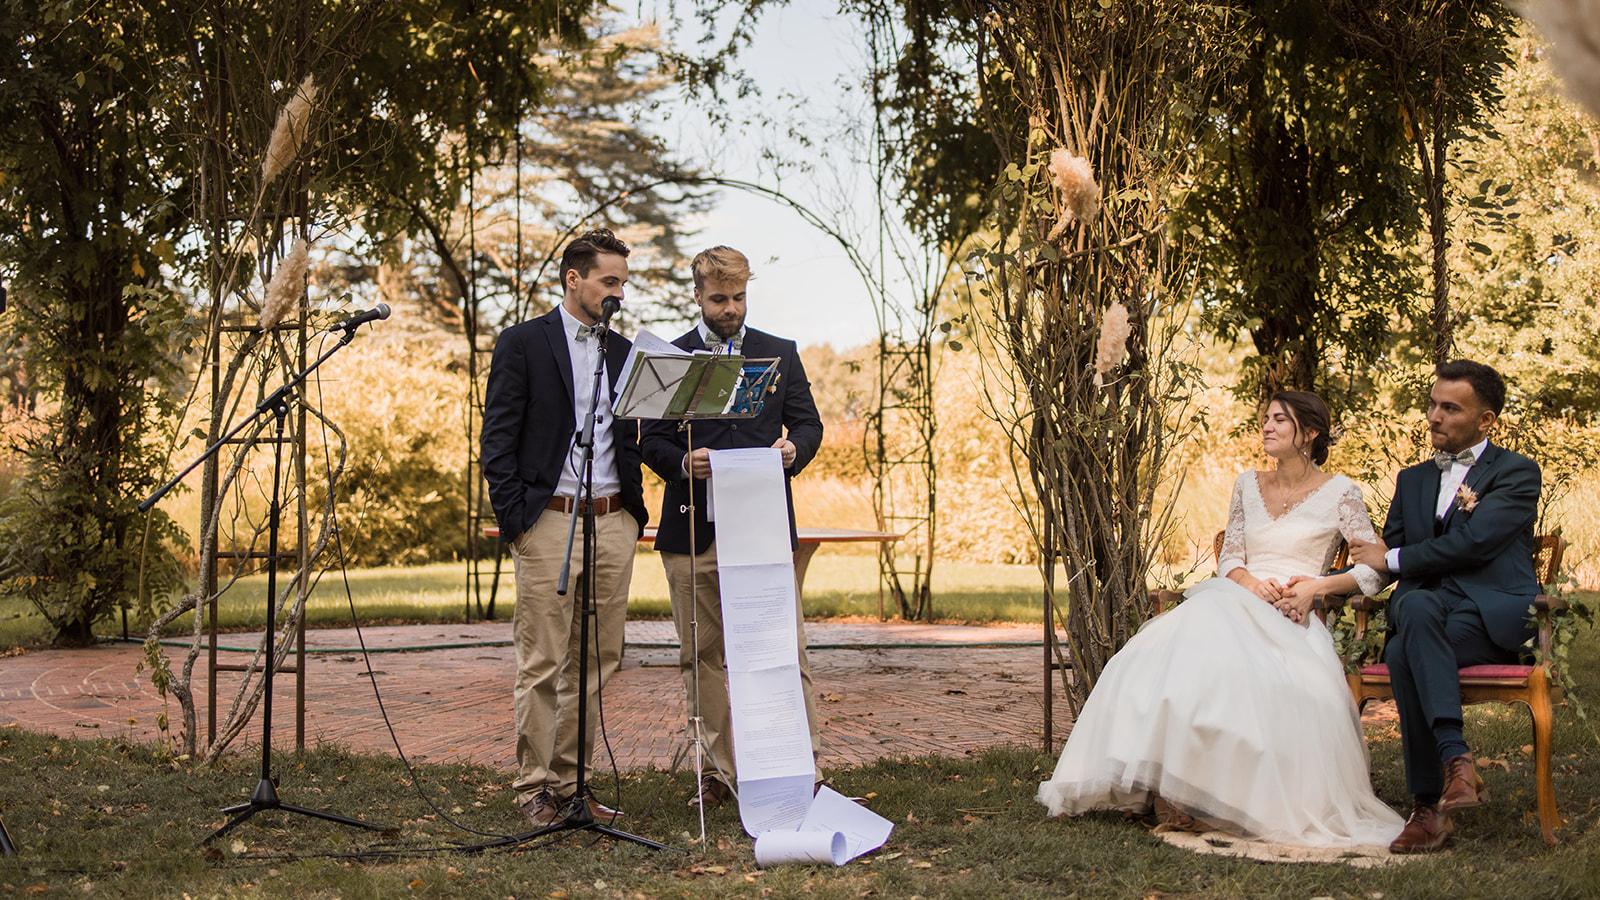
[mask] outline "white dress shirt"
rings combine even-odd
[[[1456,498],[1456,494],[1470,469],[1469,465],[1454,460],[1448,470],[1440,470],[1440,486],[1435,515],[1436,520],[1444,520]],[[1390,548],[1386,555],[1386,562],[1390,571],[1396,573],[1400,572],[1400,548]],[[1474,461],[1481,459],[1489,440],[1486,438],[1471,448]]]
[[[582,477],[581,451],[576,442],[587,420],[593,393],[593,380],[599,341],[592,335],[581,341],[577,339],[578,329],[583,325],[562,305],[559,309],[571,362],[574,388],[574,440],[557,483],[556,495],[571,498],[580,497]],[[613,444],[612,426],[613,418],[610,391],[602,386],[594,434],[593,497],[600,498],[620,494],[620,485]]]

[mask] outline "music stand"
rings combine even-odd
[[[693,356],[639,353],[627,383],[619,393],[618,416],[678,421],[686,436],[687,458],[694,454],[693,423],[700,420],[747,419],[761,414],[767,394],[777,391],[779,358],[746,358],[724,353]],[[695,479],[690,471],[688,503],[679,509],[688,515],[690,576],[689,620],[693,674],[689,702],[690,747],[694,754],[695,789],[698,793],[704,772],[703,720],[701,716],[699,674]],[[705,841],[704,803],[697,803],[701,844]]]

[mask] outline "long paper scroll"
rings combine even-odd
[[[779,862],[832,862],[835,866],[884,844],[892,823],[824,788],[813,803],[814,762],[799,665],[795,582],[781,451],[770,448],[711,451],[711,504],[717,511],[717,551],[740,815],[746,832],[756,839],[762,865]]]

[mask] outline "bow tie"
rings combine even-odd
[[[1448,471],[1453,463],[1459,462],[1469,468],[1475,461],[1476,457],[1470,448],[1454,453],[1439,451],[1434,454],[1433,461],[1441,471]]]
[[[737,335],[731,340],[722,337],[713,332],[705,342],[706,350],[717,351],[727,346],[729,353],[736,354],[740,352],[742,344],[741,338]]]
[[[599,333],[602,327],[600,324],[593,325],[580,325],[576,327],[575,340],[579,342],[585,342],[591,337]]]

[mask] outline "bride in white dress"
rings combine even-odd
[[[1234,484],[1218,575],[1187,590],[1183,603],[1146,624],[1109,662],[1077,718],[1052,778],[1041,785],[1037,798],[1055,816],[1097,810],[1146,811],[1156,800],[1210,828],[1273,842],[1314,847],[1387,846],[1400,832],[1404,820],[1372,793],[1362,729],[1330,635],[1310,605],[1321,591],[1377,593],[1383,578],[1363,565],[1338,575],[1322,576],[1342,539],[1374,540],[1359,487],[1348,478],[1319,471],[1330,442],[1328,408],[1317,396],[1300,392],[1279,392],[1269,405],[1263,425],[1263,449],[1279,463],[1273,472],[1244,471]]]

